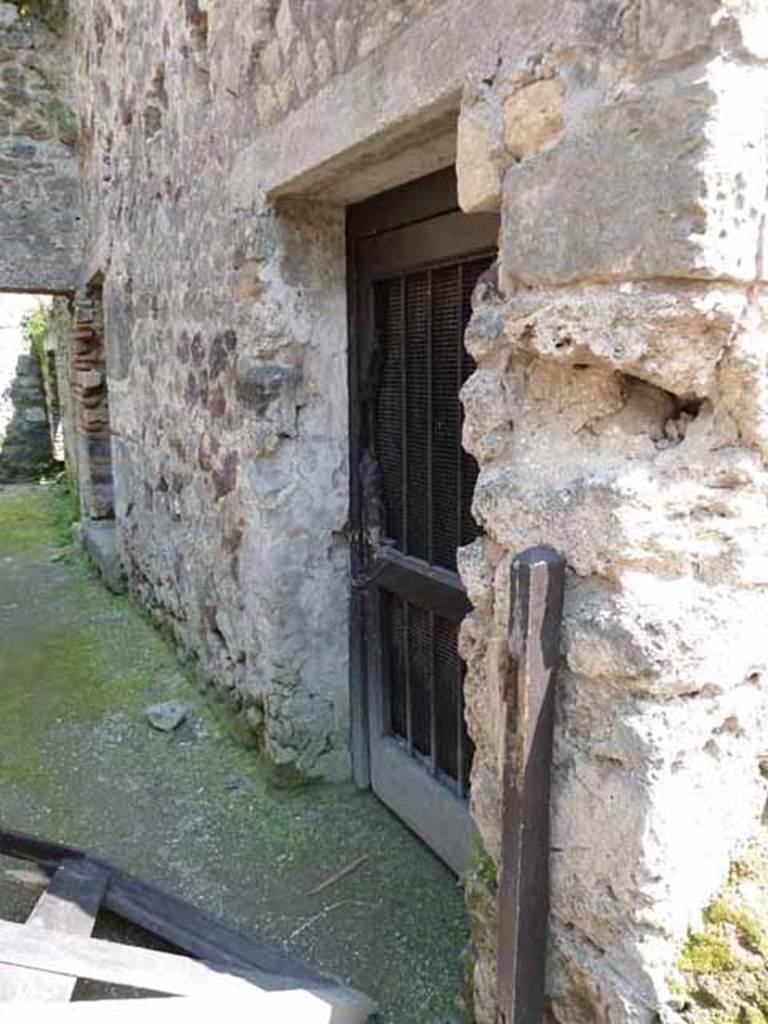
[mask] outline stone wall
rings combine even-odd
[[[430,5],[422,3],[347,2],[334,5],[256,3],[110,4],[80,0],[72,5],[72,31],[77,43],[81,152],[89,254],[80,283],[102,272],[117,524],[133,590],[169,629],[200,675],[248,724],[278,776],[313,775],[344,779],[349,773],[346,313],[344,212],[341,207],[290,200],[270,205],[258,185],[271,159],[265,150],[252,170],[254,190],[246,199],[226,186],[236,152],[330,77],[355,65]]]
[[[66,297],[56,297],[51,301],[46,342],[46,349],[53,358],[55,369],[55,380],[51,385],[55,388],[58,406],[59,426],[54,441],[54,450],[57,460],[64,462],[70,484],[77,486],[79,475],[77,467],[77,453],[74,426],[77,421],[71,378],[72,371],[71,364],[73,321],[71,303]]]
[[[764,244],[768,78],[765,20],[757,5],[629,5],[604,25],[608,51],[577,45],[501,66],[494,82],[474,82],[465,93],[459,136],[460,193],[465,209],[502,209],[503,226],[497,279],[482,286],[466,342],[479,367],[465,388],[466,444],[482,465],[473,508],[487,535],[462,553],[462,572],[475,608],[463,630],[471,730],[478,745],[471,800],[489,852],[499,857],[498,700],[507,665],[506,638],[509,557],[529,545],[546,541],[566,553],[569,569],[556,742],[552,850],[552,945],[548,983],[554,1019],[571,1024],[672,1019],[667,982],[685,936],[726,876],[732,855],[761,825],[766,786],[760,770],[768,715],[766,469]],[[480,1021],[494,1021],[492,954],[475,971]]]
[[[19,2],[0,2],[0,232],[3,242],[0,252],[0,289],[46,292],[72,290],[80,261],[77,171],[75,154],[76,122],[71,106],[71,52],[66,35],[66,20],[58,3],[27,4],[37,12],[27,14]]]
[[[33,296],[0,294],[0,483],[36,480],[51,467],[53,456],[43,381],[38,363],[24,332],[24,318],[38,306],[40,299]]]
[[[349,773],[347,660],[348,510],[344,203],[449,164],[458,145],[460,199],[466,211],[500,209],[503,223],[497,279],[481,286],[467,342],[479,368],[465,388],[466,444],[482,466],[474,509],[487,535],[462,553],[462,572],[475,608],[463,631],[471,730],[478,746],[471,803],[490,856],[499,857],[498,695],[506,671],[507,579],[511,554],[539,541],[562,548],[569,565],[554,788],[552,945],[548,986],[555,1020],[643,1023],[666,1011],[667,977],[685,933],[724,877],[733,848],[758,825],[765,789],[758,770],[765,713],[765,351],[763,321],[766,73],[762,6],[725,0],[551,0],[437,0],[112,2],[73,0],[69,33],[74,47],[86,253],[76,285],[101,279],[117,526],[132,590],[172,632],[184,656],[247,723],[279,776],[345,777]],[[475,988],[479,1021],[494,1021],[494,933],[479,936]],[[80,415],[86,394],[69,393],[69,417]]]

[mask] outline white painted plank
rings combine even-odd
[[[213,1021],[225,1020],[227,1024],[360,1024],[367,1019],[356,1013],[313,1001],[306,992],[288,992],[258,993],[249,997],[218,995],[214,998],[184,997],[94,1001],[84,1001],[56,1006],[35,1004],[3,1007],[2,1024],[209,1024]]]
[[[48,889],[43,892],[25,924],[21,928],[64,933],[87,938],[91,934],[106,884],[106,875],[92,868],[79,865],[64,865],[57,869]],[[17,1002],[59,1003],[67,1002],[71,997],[78,978],[61,974],[45,973],[16,966],[0,965],[0,1003],[7,1004]]]
[[[217,996],[222,999],[261,996],[279,1000],[289,995],[301,998],[308,1008],[315,1007],[315,1015],[306,1020],[342,1022],[346,1024],[362,1024],[374,1010],[374,1005],[364,995],[339,987],[311,987],[295,981],[254,971],[236,975],[225,972],[223,968],[182,956],[94,939],[54,933],[0,921],[0,962],[54,974],[85,978],[180,996]]]

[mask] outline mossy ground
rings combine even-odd
[[[692,1024],[768,1024],[768,848],[754,842],[733,865],[728,882],[706,910],[702,927],[690,934],[677,964],[678,974],[672,985],[681,1019]]]
[[[0,487],[0,821],[2,825],[81,845],[237,924],[242,930],[267,934],[379,1000],[382,1021],[400,1024],[434,1024],[454,1017],[467,928],[459,886],[442,865],[374,798],[349,786],[314,786],[283,793],[272,793],[253,753],[236,744],[224,720],[199,698],[165,643],[127,599],[110,596],[77,558],[61,557],[66,508],[52,487]],[[186,723],[170,736],[151,730],[144,713],[150,703],[173,699],[189,700],[194,707]],[[9,884],[0,870],[0,916],[24,919],[29,897]],[[307,892],[344,866],[363,855],[367,858],[359,869],[315,897]]]

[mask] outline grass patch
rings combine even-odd
[[[80,519],[80,505],[78,493],[68,472],[53,484],[51,490],[53,499],[52,504],[52,519],[53,541],[56,546],[63,547],[72,544],[72,526]]]

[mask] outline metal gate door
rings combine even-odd
[[[356,331],[360,372],[358,452],[360,456],[359,563],[366,586],[364,638],[371,784],[377,793],[458,872],[466,867],[473,830],[467,804],[472,745],[464,724],[463,667],[457,650],[458,627],[469,606],[456,571],[456,550],[479,535],[469,510],[478,467],[461,446],[462,413],[458,391],[474,367],[463,343],[475,282],[494,260],[498,220],[489,216],[467,217],[453,208],[416,222],[369,234],[356,245]]]

